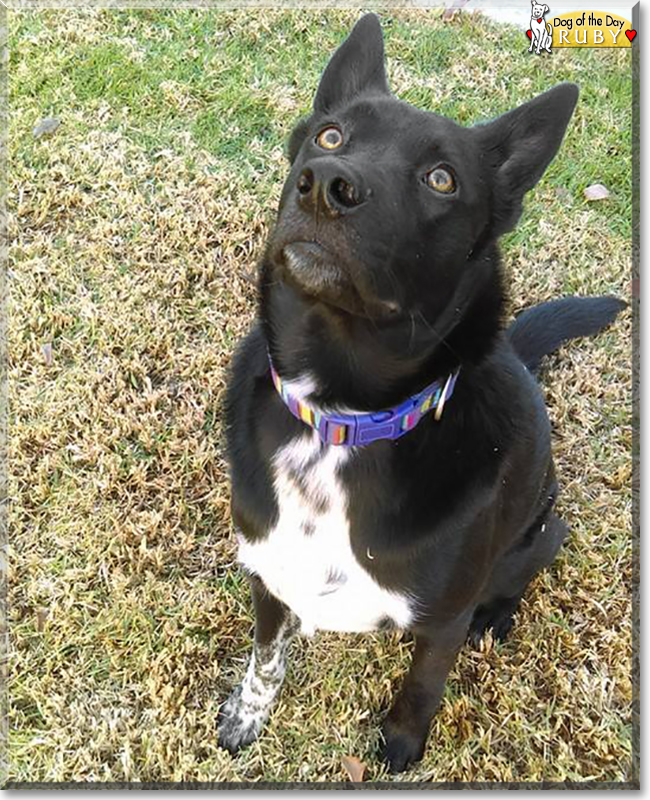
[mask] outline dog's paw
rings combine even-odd
[[[258,736],[264,725],[268,716],[268,709],[260,705],[244,701],[242,696],[243,692],[241,684],[232,693],[222,706],[217,716],[218,744],[229,751],[233,755],[253,742]]]
[[[421,759],[424,753],[428,731],[422,734],[404,730],[387,720],[384,724],[382,731],[384,739],[381,755],[391,771],[395,773],[404,771],[410,766]]]
[[[482,639],[488,630],[492,628],[493,639],[500,642],[505,641],[514,623],[513,615],[518,607],[518,599],[508,598],[500,598],[488,604],[477,609],[472,620],[469,631],[469,640],[472,645],[478,648]]]

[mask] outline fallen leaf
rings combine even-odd
[[[606,199],[609,195],[607,188],[601,184],[595,184],[588,187],[584,190],[584,195],[587,201],[594,201]]]
[[[467,4],[468,0],[454,0],[451,5],[447,7],[442,16],[443,21],[447,21],[452,19],[455,15],[457,11]]]
[[[41,350],[45,360],[45,362],[48,367],[52,365],[53,359],[52,343],[46,343],[41,346]]]
[[[44,118],[33,128],[33,134],[34,138],[39,138],[44,135],[54,133],[61,123],[60,119],[56,118]]]
[[[48,617],[49,613],[48,609],[44,607],[39,607],[36,611],[36,625],[37,631],[42,632],[45,626],[45,623]]]
[[[341,762],[343,767],[349,775],[351,781],[355,783],[363,781],[364,774],[367,766],[357,758],[353,756],[343,756]]]

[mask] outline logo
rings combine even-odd
[[[638,32],[632,28],[630,22],[615,14],[592,11],[566,12],[546,20],[544,15],[549,11],[549,7],[542,3],[531,0],[531,10],[530,27],[526,32],[530,42],[529,52],[535,51],[539,56],[543,50],[551,54],[551,48],[576,47],[630,47]]]
[[[548,12],[549,8],[547,5],[536,2],[536,0],[531,0],[531,12],[530,29],[526,32],[531,41],[529,51],[531,53],[534,47],[537,55],[541,55],[541,50],[545,50],[551,54],[552,38],[552,28],[544,18],[544,14]]]

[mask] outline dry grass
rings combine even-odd
[[[262,739],[234,759],[217,747],[214,723],[218,705],[241,674],[250,644],[251,618],[247,588],[235,564],[220,409],[230,354],[255,313],[254,265],[264,243],[283,175],[282,142],[295,115],[306,109],[326,54],[358,14],[152,12],[58,12],[13,16],[12,208],[10,253],[11,507],[11,781],[333,781],[345,779],[340,757],[351,753],[368,762],[367,780],[389,779],[376,757],[381,715],[408,663],[410,644],[396,635],[353,636],[326,634],[295,644],[286,689]],[[394,780],[457,781],[622,781],[631,777],[631,337],[629,314],[596,340],[573,344],[548,361],[546,388],[563,491],[560,506],[572,534],[556,563],[529,590],[509,643],[460,654],[422,764]],[[403,97],[470,121],[498,112],[561,79],[576,78],[584,96],[565,148],[528,204],[521,227],[504,242],[515,308],[569,292],[630,294],[630,162],[629,51],[569,51],[555,52],[544,75],[513,34],[498,32],[476,17],[444,25],[437,14],[391,13],[387,47],[393,84]],[[613,196],[601,205],[583,203],[581,189],[597,178],[607,183]],[[54,113],[64,121],[53,137],[32,140],[31,129],[41,117]]]

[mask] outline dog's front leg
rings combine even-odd
[[[233,754],[256,739],[268,717],[280,690],[285,674],[286,653],[290,640],[299,627],[299,622],[289,608],[268,592],[259,578],[252,576],[250,581],[255,613],[255,636],[254,647],[244,679],[235,689],[223,705],[219,713],[218,724],[219,745],[227,749]]]
[[[432,717],[439,706],[447,676],[455,660],[458,651],[466,638],[469,620],[464,618],[461,622],[415,636],[415,646],[412,664],[401,689],[383,725],[384,744],[383,755],[391,770],[395,772],[404,771],[411,763],[422,759]]]

